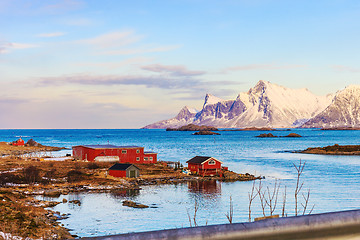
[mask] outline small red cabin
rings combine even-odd
[[[25,146],[25,143],[23,139],[21,138],[19,138],[19,139],[11,143],[11,145],[16,146]]]
[[[114,177],[122,177],[135,178],[139,177],[140,173],[140,169],[134,165],[132,164],[125,164],[117,163],[110,167],[109,170],[109,175],[113,176]]]
[[[187,161],[186,163],[188,163],[188,169],[192,172],[190,173],[197,174],[203,176],[213,176],[218,175],[222,178],[222,168],[221,166],[222,162],[212,157],[201,156],[197,156]]]
[[[157,153],[151,152],[144,152],[144,147],[132,146],[126,146],[104,145],[80,145],[72,147],[73,151],[73,157],[78,160],[97,161],[109,162],[114,161],[112,162],[127,163],[145,163],[143,164],[150,163],[157,163]]]

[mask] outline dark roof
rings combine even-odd
[[[132,164],[127,164],[118,163],[114,164],[111,168],[110,166],[109,170],[127,170],[130,166],[134,166],[135,168],[139,169],[139,168]]]
[[[201,164],[202,163],[206,161],[210,158],[212,157],[204,156],[196,156],[186,162],[187,163]]]
[[[115,149],[113,148],[117,149],[120,148],[118,149],[125,148],[141,148],[143,147],[135,146],[124,146],[108,145],[80,145],[78,146],[73,146],[76,147],[81,147],[79,146],[95,149]]]

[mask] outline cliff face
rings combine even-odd
[[[336,94],[333,100],[329,106],[323,111],[316,116],[305,123],[302,127],[309,128],[323,128],[346,127],[360,127],[360,85],[351,85]]]
[[[252,88],[247,92],[240,93],[235,100],[224,100],[209,94],[206,95],[202,110],[198,112],[190,111],[188,107],[184,107],[177,116],[171,119],[160,121],[156,123],[148,125],[144,128],[175,128],[192,123],[192,124],[213,126],[221,128],[235,128],[258,127],[275,127],[279,128],[296,127],[314,117],[325,109],[331,102],[333,96],[316,96],[306,89],[291,89],[261,80]]]

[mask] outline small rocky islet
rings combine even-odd
[[[323,147],[316,147],[308,148],[304,150],[296,151],[293,152],[297,153],[315,154],[330,155],[360,155],[360,145],[343,145],[335,144],[335,145]]]
[[[271,133],[265,133],[261,134],[255,137],[262,138],[276,138],[280,137],[295,138],[299,138],[303,136],[300,135],[295,133],[291,133],[285,136],[276,136]]]

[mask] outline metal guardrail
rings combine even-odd
[[[254,222],[227,224],[185,228],[133,233],[115,235],[100,237],[84,238],[82,239],[101,240],[156,240],[160,239],[179,240],[198,240],[202,239],[215,240],[236,240],[249,239],[253,240],[286,239],[360,239],[360,210],[352,210],[348,211],[334,212],[329,213],[306,215],[302,216],[270,219],[262,220]]]

